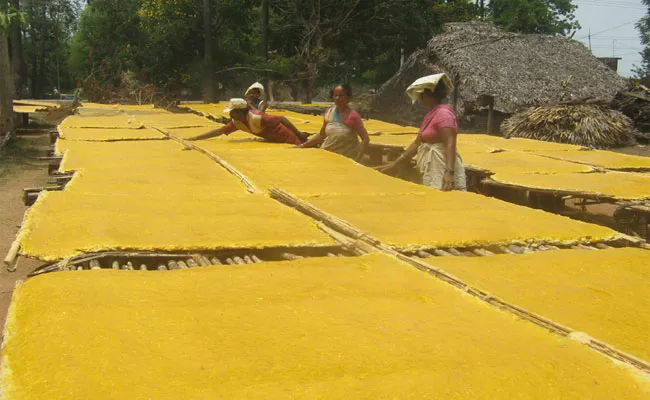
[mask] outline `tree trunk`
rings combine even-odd
[[[204,33],[205,39],[204,46],[204,65],[203,78],[204,82],[203,97],[205,103],[210,103],[214,101],[214,92],[213,77],[214,69],[213,65],[212,48],[211,11],[211,4],[210,0],[203,0],[204,22]]]
[[[7,37],[0,32],[0,135],[10,132],[13,128],[13,120],[14,116],[12,103],[13,99],[13,82],[9,56],[8,42]]]
[[[266,61],[268,57],[268,38],[269,8],[269,0],[262,0],[261,14],[261,55]]]
[[[39,83],[38,88],[37,95],[42,98],[45,93],[45,68],[46,46],[46,38],[48,35],[47,31],[43,30],[41,37],[41,46],[40,63],[38,78]],[[46,21],[46,7],[44,4],[42,7],[42,21]]]
[[[22,34],[20,25],[16,24],[12,29],[11,44],[12,56],[11,54],[12,69],[14,80],[14,87],[16,98],[20,98],[27,80],[27,67],[23,47]],[[20,0],[12,0],[12,6],[19,11],[20,8]]]

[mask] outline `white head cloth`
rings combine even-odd
[[[228,113],[233,110],[240,109],[245,109],[249,107],[248,104],[245,99],[241,98],[231,98],[228,105],[224,110],[223,113]]]
[[[264,97],[265,90],[264,87],[261,83],[257,82],[255,82],[246,90],[245,95],[246,96],[249,94],[251,90],[255,89],[259,89],[262,98],[263,97]]]
[[[414,104],[421,94],[426,89],[430,89],[428,90],[434,91],[438,84],[442,81],[445,86],[446,90],[445,95],[448,95],[453,89],[453,85],[449,77],[444,73],[436,74],[422,77],[413,82],[406,90],[407,94],[411,99]]]

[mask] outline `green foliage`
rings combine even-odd
[[[650,83],[650,0],[642,0],[643,4],[647,7],[647,12],[645,16],[639,20],[636,26],[640,34],[641,41],[644,46],[641,52],[642,60],[641,65],[635,69],[635,74],[638,79],[647,84]]]
[[[140,18],[138,14],[140,7],[141,0],[95,0],[82,11],[79,21],[79,27],[72,39],[69,66],[75,78],[81,80],[92,78],[104,82],[118,83],[121,72],[131,69],[138,69],[137,56],[142,41],[142,35],[139,29]]]
[[[27,14],[20,11],[12,7],[10,7],[5,11],[0,10],[0,34],[3,34],[5,36],[10,36],[12,27],[18,25],[24,25],[28,23]]]
[[[488,9],[491,17],[496,24],[507,30],[524,33],[553,34],[567,35],[571,30],[579,29],[580,25],[575,19],[574,12],[578,6],[573,5],[571,0],[493,0],[489,2]]]

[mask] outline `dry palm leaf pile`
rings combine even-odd
[[[647,133],[646,138],[650,132],[650,90],[641,85],[628,91],[621,91],[615,96],[612,102],[612,107],[620,111],[624,114],[632,119],[639,130]]]
[[[533,107],[510,118],[502,123],[501,131],[505,137],[520,137],[552,142],[572,144],[596,148],[607,148],[628,145],[635,143],[634,135],[635,131],[633,121],[620,112],[608,108],[599,104],[586,104],[561,104]]]

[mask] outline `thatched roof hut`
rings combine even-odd
[[[567,37],[503,32],[492,24],[479,22],[446,24],[444,33],[432,38],[425,49],[414,52],[394,77],[383,85],[373,100],[372,108],[384,118],[403,123],[419,121],[425,112],[423,108],[411,105],[405,91],[406,87],[420,76],[445,71],[452,79],[456,87],[450,101],[460,115],[474,114],[483,106],[492,102],[495,111],[505,114],[513,114],[529,107],[569,100],[591,97],[611,97],[626,86],[626,81],[592,55],[583,44]]]

